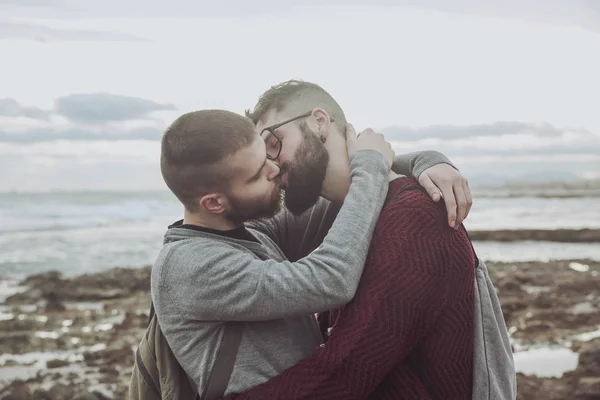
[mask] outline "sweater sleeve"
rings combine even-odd
[[[441,163],[445,163],[450,165],[456,169],[456,168],[445,155],[437,151],[431,150],[426,151],[416,152],[404,154],[396,157],[392,166],[392,170],[397,173],[418,179],[422,172],[431,167]]]
[[[366,399],[377,387],[391,370],[405,359],[421,338],[425,336],[445,304],[446,293],[449,287],[444,269],[438,268],[439,260],[443,259],[443,252],[436,240],[439,224],[432,215],[415,208],[407,208],[399,212],[386,215],[386,220],[377,225],[361,284],[356,296],[341,312],[331,331],[329,339],[325,345],[316,349],[310,358],[302,360],[279,375],[243,394],[230,396],[226,399],[247,400],[273,400]]]
[[[321,244],[325,236],[332,225],[340,209],[340,205],[321,198],[316,205],[299,216],[295,216],[285,209],[272,218],[248,223],[246,225],[267,235],[280,247],[289,260],[294,261],[306,256]],[[441,163],[446,163],[453,166],[449,159],[442,153],[430,150],[400,154],[395,157],[392,168],[397,173],[417,179],[424,170]]]
[[[260,259],[250,252],[231,245],[212,240],[184,243],[185,250],[165,252],[160,273],[161,290],[182,313],[191,319],[229,321],[250,321],[275,319],[324,311],[347,303],[353,298],[361,276],[373,231],[388,191],[388,168],[382,155],[372,150],[361,150],[354,154],[351,161],[352,184],[337,218],[322,244],[309,255],[295,262]]]

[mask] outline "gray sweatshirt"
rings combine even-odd
[[[376,221],[387,194],[388,174],[383,157],[375,151],[361,150],[351,157],[351,184],[349,192],[341,207],[320,199],[317,205],[297,218],[285,211],[270,220],[246,225],[260,243],[182,228],[170,228],[165,235],[165,243],[153,267],[151,286],[154,306],[165,337],[181,365],[202,392],[215,360],[226,321],[245,321],[243,332],[234,368],[226,393],[243,392],[277,375],[301,359],[306,357],[323,341],[313,314],[347,304],[352,298],[357,288]],[[428,167],[448,160],[435,151],[396,158],[394,169],[400,173],[417,175]]]

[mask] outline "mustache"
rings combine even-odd
[[[290,161],[285,161],[279,166],[280,170],[280,174],[278,175],[282,175],[286,173],[291,169],[292,165]]]

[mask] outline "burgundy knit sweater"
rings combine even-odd
[[[348,305],[331,313],[332,330],[326,344],[315,350],[312,356],[299,362],[279,375],[243,394],[231,395],[227,399],[247,400],[344,399],[470,399],[472,386],[474,315],[474,255],[466,232],[462,226],[458,231],[448,227],[446,211],[443,205],[434,203],[425,192],[410,189],[419,185],[411,178],[399,178],[391,182],[387,200],[376,226],[362,278],[355,297]]]

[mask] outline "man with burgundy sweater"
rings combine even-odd
[[[249,399],[470,399],[472,394],[474,293],[474,255],[464,228],[453,230],[447,226],[445,209],[431,200],[428,195],[416,189],[418,184],[411,178],[402,177],[391,180],[387,199],[376,226],[361,280],[354,299],[346,306],[329,313],[329,318],[321,316],[320,322],[325,329],[332,325],[327,343],[314,352],[312,357],[301,361],[278,376],[244,394],[227,398]]]
[[[446,208],[439,202],[434,202],[413,178],[401,177],[391,173],[387,197],[375,228],[361,280],[353,300],[343,307],[319,315],[319,322],[326,340],[310,357],[302,360],[279,375],[245,393],[225,397],[239,400],[276,399],[470,399],[483,392],[491,394],[494,390],[474,387],[474,363],[481,365],[474,357],[476,334],[476,311],[481,302],[481,291],[476,304],[476,269],[478,265],[468,234],[461,224],[452,228],[448,226]],[[305,82],[291,81],[269,89],[261,98],[251,117],[263,133],[282,118],[278,114],[283,110],[293,114],[293,110],[309,109],[323,99],[333,100],[322,88]],[[324,119],[333,119],[326,111],[334,115],[342,112],[329,102],[330,110],[321,110]],[[496,343],[502,352],[506,349],[506,343]],[[285,141],[285,131],[275,139]],[[287,169],[282,161],[282,174]],[[267,141],[273,140],[272,130]],[[511,375],[507,364],[507,377]],[[501,327],[499,337],[504,334]]]

